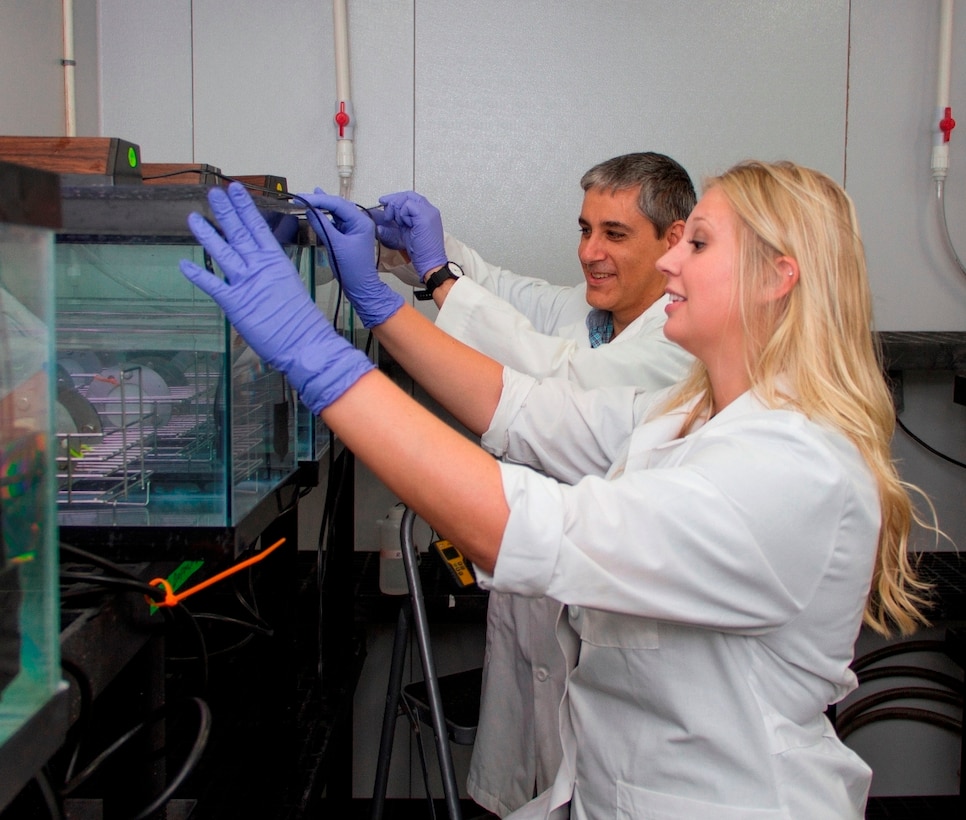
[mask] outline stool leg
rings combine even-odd
[[[371,820],[382,820],[387,791],[394,736],[398,713],[406,651],[408,646],[409,630],[408,602],[403,602],[399,610],[392,651],[390,673],[381,732],[380,743],[370,814]]]
[[[416,556],[412,530],[416,514],[409,508],[404,512],[401,528],[401,550],[409,588],[415,630],[426,686],[447,807],[451,820],[462,820],[457,783],[448,734],[446,728],[438,682],[430,640],[428,622],[420,580],[416,565]]]

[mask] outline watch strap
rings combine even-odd
[[[426,289],[415,291],[414,295],[417,300],[424,301],[432,299],[432,295],[436,288],[449,279],[458,279],[462,274],[462,270],[458,264],[453,262],[447,262],[443,267],[431,274],[424,284]]]

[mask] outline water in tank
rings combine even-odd
[[[53,363],[55,358],[53,308],[54,229],[59,219],[58,184],[56,176],[0,162],[0,535],[0,747],[7,743],[63,686],[60,671],[57,569],[57,525],[55,511]]]
[[[61,527],[234,527],[282,486],[291,482],[301,460],[317,457],[321,435],[317,421],[306,414],[284,376],[262,363],[225,319],[217,305],[182,276],[178,262],[186,257],[220,275],[216,266],[186,228],[186,216],[193,210],[210,216],[204,185],[62,187],[63,225],[56,238],[56,384],[58,404],[57,502]],[[283,199],[255,197],[312,293],[319,257],[295,208]]]

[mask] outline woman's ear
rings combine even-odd
[[[771,291],[771,297],[777,299],[786,296],[797,285],[799,278],[799,269],[797,261],[793,257],[787,256],[780,256],[775,261],[775,267],[779,275]]]

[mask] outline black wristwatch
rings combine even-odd
[[[432,274],[424,283],[426,289],[415,291],[415,299],[423,301],[432,299],[432,295],[436,288],[449,279],[458,279],[463,273],[461,268],[457,263],[451,262],[447,262],[444,266]]]

